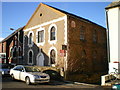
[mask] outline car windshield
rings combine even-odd
[[[40,72],[40,70],[34,67],[25,67],[25,71],[28,72]]]

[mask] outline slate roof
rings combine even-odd
[[[25,26],[21,27],[16,30],[11,34],[0,42],[1,43],[7,40],[18,32],[24,28],[24,27]]]
[[[117,0],[108,5],[105,9],[107,9],[115,7],[119,7],[120,5],[120,0]]]

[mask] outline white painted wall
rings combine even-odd
[[[120,58],[118,52],[119,51],[118,46],[119,46],[118,43],[118,31],[120,31],[120,26],[117,25],[120,25],[120,12],[118,7],[114,8],[112,8],[108,9],[108,20],[109,30],[109,34],[110,48],[110,56],[109,69],[109,73],[112,72],[113,72],[113,67],[117,68],[118,70],[118,63],[112,63],[116,61],[118,62]]]
[[[118,57],[120,63],[120,54],[119,56],[120,52],[120,8],[119,6],[118,17],[118,48],[119,52],[118,50]]]
[[[110,46],[110,62],[113,62],[118,60],[118,8],[111,8],[113,9],[109,9],[108,12],[108,20],[109,28],[109,32]]]

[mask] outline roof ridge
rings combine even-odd
[[[91,21],[88,19],[82,17],[74,14],[72,13],[70,13],[61,9],[59,9],[55,7],[51,6],[47,4],[41,3],[48,6],[54,9],[58,10],[63,13],[68,15],[73,16],[86,21],[90,23],[92,23],[104,28],[106,28],[96,23]]]
[[[107,9],[120,6],[120,0],[116,0],[112,2],[104,9]]]
[[[10,38],[10,37],[18,32],[24,28],[24,27],[25,26],[21,27],[16,30],[5,38],[1,41],[0,42],[0,43],[5,41]]]

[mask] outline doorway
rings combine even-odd
[[[43,53],[39,53],[37,57],[37,60],[36,65],[39,66],[44,66],[44,57]]]

